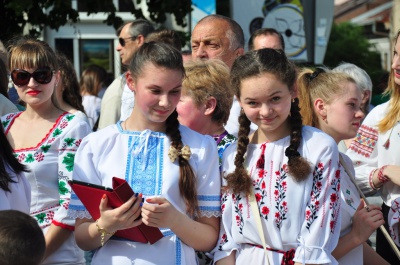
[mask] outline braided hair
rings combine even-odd
[[[262,49],[249,52],[237,58],[234,63],[231,70],[231,85],[235,92],[236,97],[240,100],[241,94],[241,82],[245,79],[258,76],[264,73],[271,73],[291,90],[294,89],[296,78],[296,69],[294,64],[288,60],[286,56],[282,50],[268,49]],[[300,114],[299,103],[298,99],[294,99],[291,105],[290,115],[287,122],[291,125],[290,143],[289,147],[285,150],[285,154],[288,158],[288,170],[291,176],[297,181],[305,180],[311,171],[311,168],[308,162],[302,157],[298,151],[302,138],[302,119]],[[252,180],[244,166],[245,156],[249,142],[248,135],[250,131],[250,121],[242,110],[239,119],[239,131],[237,145],[237,151],[234,162],[236,170],[225,177],[228,183],[227,188],[234,193],[244,192],[248,196],[252,188]],[[257,162],[257,167],[264,167],[264,158]]]
[[[151,63],[156,66],[179,71],[184,75],[185,69],[184,71],[182,56],[178,50],[168,44],[157,42],[149,42],[143,44],[134,55],[129,66],[129,70],[133,78],[136,79],[142,74],[143,69],[147,63]],[[190,216],[197,216],[199,210],[197,196],[197,190],[196,186],[197,182],[196,177],[188,161],[181,156],[178,156],[178,163],[180,168],[179,187],[180,193],[184,200],[186,205],[186,209]],[[178,150],[182,149],[183,145],[179,128],[178,115],[176,110],[166,119],[166,133],[171,141],[171,145]]]

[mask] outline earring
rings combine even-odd
[[[295,98],[292,98],[292,101],[290,102],[294,103],[295,102]]]

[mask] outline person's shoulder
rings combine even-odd
[[[179,128],[181,135],[183,141],[186,142],[190,143],[190,145],[195,146],[200,145],[204,145],[205,143],[206,142],[210,142],[214,144],[216,149],[216,147],[215,140],[210,136],[201,134],[191,129],[186,126],[182,125],[180,125]]]
[[[305,143],[305,144],[318,146],[325,145],[337,146],[337,145],[334,139],[330,136],[321,130],[314,127],[308,126],[303,126],[302,131],[302,136]]]

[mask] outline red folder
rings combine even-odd
[[[75,193],[89,212],[94,220],[97,220],[100,216],[100,212],[99,207],[102,195],[107,194],[109,207],[116,208],[120,206],[135,194],[127,182],[123,179],[113,177],[112,182],[113,189],[85,182],[74,180],[68,182]],[[153,244],[163,237],[163,235],[157,227],[150,227],[142,223],[141,225],[127,229],[118,231],[114,234],[116,236],[128,239],[137,242]]]

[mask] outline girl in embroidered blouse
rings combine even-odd
[[[343,140],[353,138],[356,134],[362,120],[365,116],[361,108],[362,100],[362,93],[355,80],[345,73],[336,72],[332,72],[327,69],[317,68],[317,70],[303,69],[299,75],[297,83],[300,104],[301,114],[303,118],[304,124],[316,127],[327,133],[338,143]],[[341,170],[341,184],[340,188],[341,200],[341,236],[338,244],[332,254],[338,261],[340,265],[384,264],[388,264],[385,260],[378,255],[366,242],[373,232],[384,223],[382,214],[379,207],[371,205],[367,208],[364,202],[360,200],[360,194],[342,165]],[[354,176],[354,169],[351,161],[345,154],[340,154],[347,166]]]
[[[194,250],[203,251],[210,251],[216,244],[219,228],[220,204],[220,178],[218,168],[218,156],[215,142],[211,137],[202,135],[178,123],[176,109],[180,97],[184,70],[181,53],[168,44],[149,42],[140,47],[133,57],[126,75],[127,83],[135,95],[135,103],[131,115],[125,120],[96,132],[84,139],[77,153],[74,174],[74,179],[110,187],[113,176],[125,179],[138,195],[134,196],[119,208],[111,209],[107,204],[107,195],[100,202],[100,218],[95,221],[77,198],[70,205],[69,214],[76,218],[76,239],[80,247],[85,250],[97,249],[91,264],[189,264],[197,264]],[[142,223],[146,225],[160,228],[164,237],[152,245],[122,239],[111,235],[115,231],[136,226]],[[191,156],[186,156],[184,151],[190,148]],[[146,199],[141,207],[141,198]],[[176,161],[171,154],[177,154]]]
[[[70,199],[70,188],[67,182],[72,176],[74,155],[83,137],[90,132],[89,126],[84,122],[75,118],[75,116],[58,108],[54,93],[60,78],[56,55],[47,43],[35,39],[21,38],[14,42],[9,51],[9,66],[11,70],[11,78],[17,90],[19,96],[26,104],[26,111],[6,115],[1,118],[8,139],[18,161],[27,166],[30,171],[25,174],[31,186],[31,197],[30,214],[36,219],[43,231],[46,242],[46,249],[43,264],[84,264],[83,252],[75,243],[73,232],[74,228],[74,220],[67,217],[67,211]]]
[[[390,95],[390,101],[377,106],[367,115],[358,131],[355,139],[353,140],[346,153],[352,161],[355,169],[357,183],[365,194],[371,194],[376,192],[376,190],[380,190],[383,201],[382,208],[386,228],[398,240],[399,233],[395,234],[388,228],[398,221],[388,220],[388,215],[398,213],[400,209],[394,200],[400,196],[400,156],[398,155],[400,146],[400,140],[399,136],[400,128],[400,54],[400,30],[395,37],[393,48],[393,52],[392,67],[387,88],[385,93]],[[399,260],[395,254],[381,231],[377,229],[376,251],[391,264],[398,264]],[[392,204],[393,209],[389,210]]]
[[[222,167],[223,174],[226,181],[226,191],[222,196],[222,226],[219,242],[214,257],[218,264],[319,264],[338,264],[331,254],[338,241],[340,224],[338,224],[339,204],[337,199],[339,195],[340,177],[338,165],[338,149],[333,139],[317,129],[303,125],[299,110],[295,86],[296,76],[296,66],[289,61],[282,50],[263,49],[249,52],[235,60],[231,72],[231,83],[242,109],[239,119],[240,124],[238,141],[230,146],[224,153]],[[250,122],[255,123],[259,128],[249,136]],[[261,233],[265,235],[265,240],[267,247],[267,258],[262,246]],[[251,210],[251,196],[255,198],[256,214]],[[261,229],[256,225],[260,217]]]

